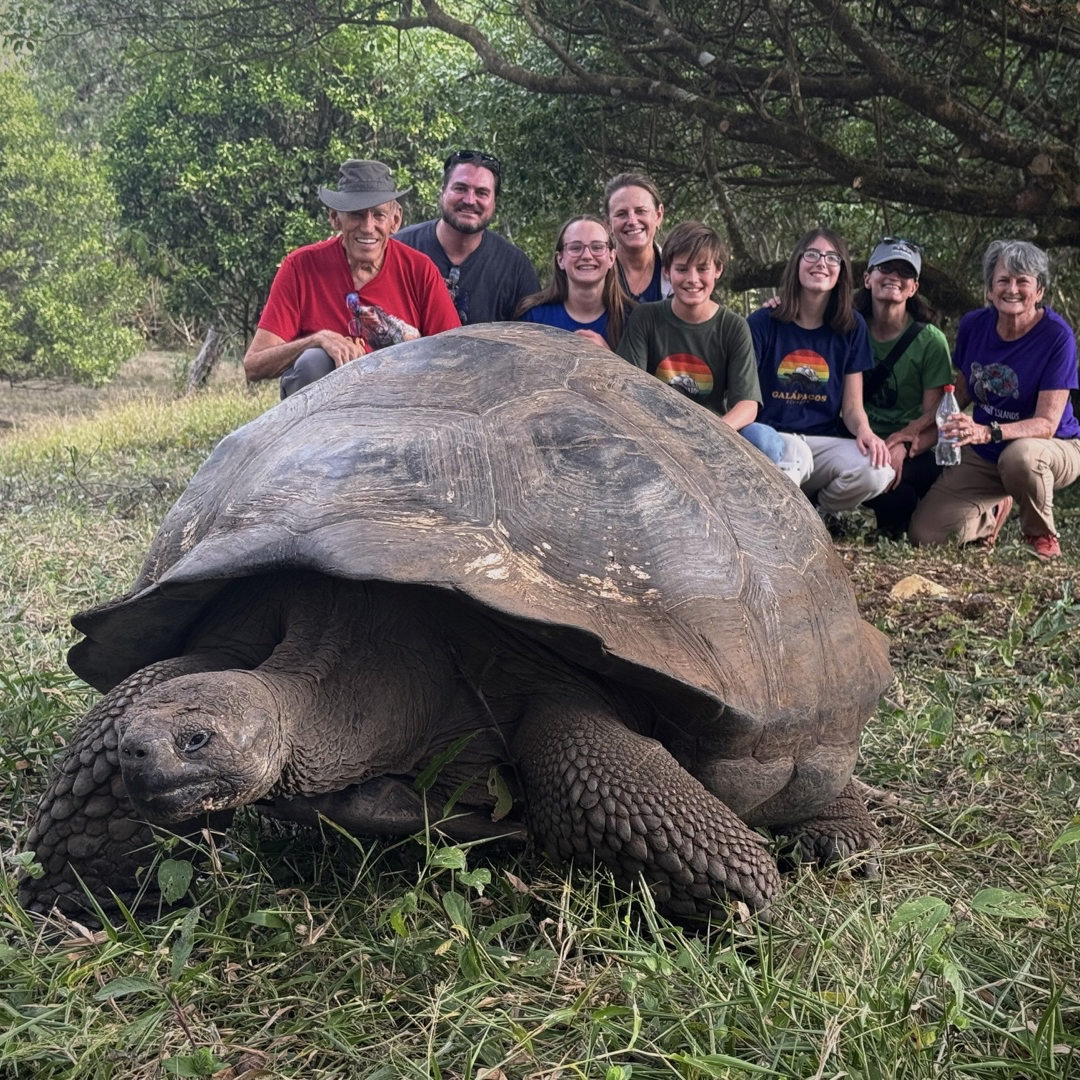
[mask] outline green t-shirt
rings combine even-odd
[[[687,323],[673,313],[671,299],[657,302],[641,304],[633,309],[617,350],[620,356],[666,382],[676,381],[689,388],[686,378],[692,381],[693,399],[721,414],[742,400],[762,401],[751,334],[745,319],[723,306],[706,323]]]
[[[924,391],[941,387],[954,381],[949,348],[943,333],[936,327],[928,324],[908,346],[882,385],[864,404],[872,430],[880,437],[885,438],[922,414]],[[888,355],[900,335],[888,341],[876,341],[871,334],[871,343],[876,362],[880,364]],[[871,372],[865,372],[864,380],[871,378]]]

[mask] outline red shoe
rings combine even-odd
[[[995,521],[991,532],[981,541],[986,548],[992,548],[995,544],[1000,532],[1014,505],[1014,500],[1009,496],[1005,496],[994,508]]]
[[[1023,536],[1024,541],[1032,547],[1037,557],[1044,561],[1061,557],[1061,548],[1057,537],[1051,534],[1046,534],[1037,536]]]

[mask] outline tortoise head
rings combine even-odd
[[[129,706],[119,747],[121,771],[128,796],[138,812],[155,822],[175,823],[209,812],[243,806],[265,795],[279,778],[284,760],[280,712],[266,683],[250,672],[232,670],[181,676],[148,691]]]

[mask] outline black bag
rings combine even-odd
[[[899,338],[883,361],[864,378],[864,401],[873,397],[884,384],[898,361],[911,343],[926,326],[925,322],[913,321]]]

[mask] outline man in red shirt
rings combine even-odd
[[[392,238],[403,220],[398,198],[411,189],[397,190],[388,167],[380,162],[353,159],[341,165],[337,190],[320,187],[320,199],[329,209],[329,221],[336,234],[326,240],[294,250],[280,264],[255,334],[243,359],[249,381],[280,377],[283,398],[379,345],[435,334],[461,325],[458,315],[435,264],[426,256]]]

